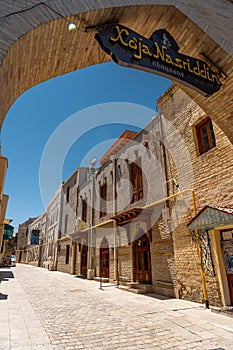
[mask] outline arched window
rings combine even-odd
[[[107,209],[107,183],[105,178],[105,181],[103,185],[100,185],[100,218],[104,217],[105,215],[106,217]]]
[[[133,162],[130,165],[130,178],[133,189],[133,191],[131,203],[137,202],[138,201],[143,198],[143,185],[142,170],[140,166],[137,163]]]
[[[87,201],[84,199],[82,199],[82,220],[86,222],[87,220]]]

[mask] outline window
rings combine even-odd
[[[107,208],[107,184],[106,182],[101,186],[100,187],[100,218],[101,218],[105,216],[106,216]]]
[[[86,200],[83,199],[82,202],[82,220],[86,222],[87,220],[87,204]]]
[[[66,245],[66,253],[65,260],[65,264],[69,264],[69,260],[70,250],[70,245],[68,245],[70,244]]]
[[[212,122],[210,118],[208,118],[206,119],[198,125],[196,127],[196,133],[198,142],[199,152],[200,155],[208,151],[216,146],[216,144],[214,132]]]
[[[68,186],[66,192],[66,202],[69,203],[70,191],[70,186]]]
[[[133,189],[133,194],[131,203],[133,203],[143,198],[143,186],[142,171],[141,167],[140,167],[135,163],[134,162],[130,164],[130,172],[131,182]]]
[[[79,188],[77,188],[76,197],[76,218],[78,214],[79,199]]]
[[[122,178],[122,174],[121,167],[122,166],[118,165],[117,170],[117,178],[118,180]]]
[[[68,223],[68,214],[66,214],[65,217],[65,225],[64,230],[65,232],[63,233],[67,233]]]

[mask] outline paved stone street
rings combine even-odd
[[[21,350],[100,349],[177,349],[181,350],[190,349],[228,350],[233,348],[233,319],[204,309],[202,305],[181,300],[171,299],[164,300],[157,296],[138,295],[123,291],[109,285],[103,287],[103,291],[99,289],[99,283],[80,279],[70,275],[59,272],[51,272],[41,268],[18,264],[16,268],[9,269],[5,268],[0,269],[1,282],[0,289],[0,350],[16,349]]]

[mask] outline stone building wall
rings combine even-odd
[[[116,207],[118,214],[135,207],[141,207],[163,198],[167,195],[166,190],[163,165],[163,159],[161,155],[161,145],[159,141],[155,136],[158,129],[157,121],[154,120],[120,151],[115,155],[116,159],[117,199]],[[169,295],[174,295],[174,288],[176,287],[174,253],[172,238],[170,233],[167,229],[167,225],[161,218],[161,212],[163,204],[155,207],[145,221],[139,215],[138,223],[143,231],[148,235],[151,229],[150,245],[151,247],[151,258],[152,284],[155,291],[166,293]],[[113,214],[113,160],[112,160],[99,169],[94,178],[94,220],[93,224],[95,225],[110,219]],[[121,283],[134,281],[134,258],[133,243],[137,233],[137,229],[133,221],[125,226],[119,227],[116,240],[117,248],[118,269],[119,279]],[[95,251],[94,264],[96,277],[100,275],[100,249],[101,243],[104,237],[108,240],[110,257],[109,270],[109,277],[111,281],[116,279],[114,268],[114,227],[110,224],[95,230]],[[130,164],[135,161],[143,171],[143,198],[136,202],[132,203],[132,188],[130,176]],[[91,197],[92,185],[90,180],[80,188],[80,204],[81,202],[81,197],[86,199],[88,204],[88,209],[87,222],[90,223],[91,219]],[[107,182],[107,212],[104,217],[100,217],[100,186]],[[81,207],[78,214],[81,215]]]
[[[182,139],[184,148],[175,149],[177,158],[183,151],[187,151],[192,165],[183,163],[185,172],[182,179],[184,184],[183,187],[193,185],[195,190],[197,205],[197,210],[201,209],[206,203],[211,204],[218,204],[231,206],[233,203],[231,192],[232,184],[231,178],[229,175],[233,166],[233,147],[229,140],[213,121],[213,125],[216,141],[216,146],[207,152],[199,155],[197,144],[197,138],[195,132],[195,126],[207,116],[185,93],[181,90],[173,86],[158,100],[158,104],[164,117],[176,127],[173,132],[168,131],[167,140],[173,140],[174,133],[178,133]],[[173,163],[169,166],[173,174],[178,170],[173,168],[177,165]]]
[[[207,116],[184,92],[172,86],[158,101],[162,113],[165,119],[174,125],[174,129],[167,128],[167,133],[165,137],[165,143],[170,146],[166,148],[166,159],[169,179],[175,178],[180,185],[179,190],[190,188],[194,188],[197,209],[198,211],[206,205],[214,205],[232,207],[233,202],[232,197],[232,193],[233,187],[230,174],[233,170],[233,148],[228,139],[217,126],[213,122],[213,127],[216,140],[216,146],[207,152],[200,155],[198,148],[195,126]],[[189,202],[187,213],[177,215],[178,207],[177,208],[178,200],[171,202],[172,215],[174,227],[173,235],[175,258],[177,273],[177,280],[181,297],[189,300],[202,301],[203,297],[203,289],[201,283],[201,278],[200,261],[198,256],[196,247],[192,243],[190,232],[187,228],[187,224],[194,214],[194,209],[192,201]],[[216,305],[221,305],[221,295],[217,276],[207,276],[207,290],[210,302]],[[174,147],[175,152],[171,154],[170,150],[172,143],[178,133],[182,140],[181,147]],[[186,152],[186,162],[180,159]],[[170,185],[168,193],[173,194],[173,190]],[[181,164],[180,170],[178,162]]]
[[[68,238],[59,242],[58,252],[57,269],[59,271],[71,274],[71,269],[72,251],[72,247],[71,240]],[[67,247],[69,247],[69,259],[67,259]]]
[[[77,182],[78,178],[78,173],[76,170],[67,181],[63,184],[62,191],[63,202],[61,218],[61,236],[64,236],[73,233],[75,229],[76,219],[76,212],[77,194],[77,190],[78,186]]]
[[[43,243],[45,239],[46,235],[46,227],[47,213],[45,212],[40,215],[29,225],[28,230],[28,237],[27,256],[26,260],[28,264],[30,264],[34,266],[39,266],[43,264],[43,260],[47,260],[47,255],[43,254],[43,256],[41,256],[41,249],[39,246],[39,244]],[[38,230],[39,232],[38,241],[38,245],[35,245],[35,243],[32,238],[33,232],[33,230]]]
[[[132,250],[132,246],[130,245],[126,246],[121,246],[118,250],[118,268],[119,278],[120,282],[129,282],[133,280],[133,267]]]
[[[47,219],[46,224],[47,236],[49,241],[57,240],[59,237],[60,214],[62,207],[61,197],[62,195],[62,185],[60,185],[50,202],[47,208]]]
[[[25,249],[18,249],[20,250],[16,250],[16,262],[19,263],[25,264],[26,263],[27,255],[27,250]]]
[[[59,239],[60,225],[60,216],[62,208],[62,185],[60,185],[57,190],[53,197],[49,203],[46,212],[47,213],[46,218],[46,247],[43,251],[44,260],[41,263],[42,266],[51,270],[57,269],[55,268],[56,263],[57,249],[55,242]]]
[[[30,223],[31,225],[36,218],[29,218],[28,220],[23,223],[19,225],[18,230],[17,237],[17,241],[16,258],[17,262],[25,263],[26,261],[27,253],[26,249],[28,245],[28,238]]]
[[[82,275],[81,270],[81,256],[82,246],[80,242],[77,246],[76,254],[76,258],[75,271],[76,274],[81,276]]]

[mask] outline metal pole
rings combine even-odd
[[[94,183],[95,177],[93,174],[91,178],[92,183],[91,194],[92,194],[91,199],[91,229],[90,233],[91,237],[91,255],[90,253],[91,264],[90,268],[93,269],[94,269],[93,262],[93,233],[94,217],[94,189],[95,181]]]
[[[204,300],[205,306],[208,310],[209,308],[209,303],[207,290],[206,283],[206,277],[205,272],[203,266],[202,247],[201,249],[200,238],[198,233],[198,229],[195,229],[195,233],[197,241],[197,245],[198,255],[200,260],[201,268],[201,278],[203,293]]]
[[[206,277],[205,272],[203,267],[203,263],[202,250],[200,242],[200,238],[198,233],[198,229],[195,229],[195,234],[197,241],[197,245],[198,255],[200,260],[201,268],[201,280],[203,292],[204,301],[206,308],[210,309],[209,308],[209,303],[207,290],[206,283]],[[192,197],[194,210],[194,214],[196,217],[197,211],[196,202],[194,190],[192,190]]]

